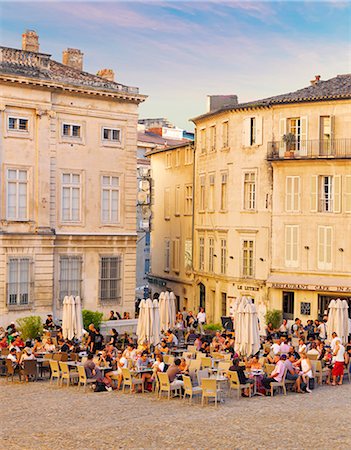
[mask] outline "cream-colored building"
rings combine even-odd
[[[113,81],[113,71],[105,69],[96,76],[83,71],[83,54],[77,49],[68,49],[63,52],[63,63],[56,62],[47,54],[39,53],[38,37],[34,31],[28,31],[23,35],[22,50],[0,47],[0,153],[1,157],[0,252],[0,325],[29,314],[45,315],[52,312],[60,318],[63,298],[66,294],[81,295],[84,308],[107,312],[112,309],[134,313],[136,238],[136,188],[135,183],[138,104],[145,99],[136,88],[125,86]]]
[[[210,96],[208,112],[194,119],[196,130],[196,144],[194,177],[193,264],[191,288],[184,287],[192,292],[191,308],[204,306],[210,323],[230,313],[230,305],[237,296],[248,295],[254,298],[262,324],[267,308],[281,309],[286,318],[301,317],[303,321],[322,315],[333,297],[345,297],[350,305],[351,293],[350,213],[351,199],[351,75],[341,75],[323,82],[318,76],[307,87],[298,91],[248,103],[238,103],[236,96]],[[180,174],[172,169],[166,179],[160,177],[157,184],[160,196],[163,189],[174,190],[176,185],[183,184],[189,175]],[[165,222],[155,208],[153,235],[158,236],[165,226]],[[161,242],[152,254],[152,260],[162,258]],[[173,228],[174,210],[170,210],[168,228]]]
[[[152,189],[151,245],[151,272],[148,277],[148,281],[152,294],[170,290],[175,293],[177,300],[177,309],[185,307],[191,309],[196,306],[193,288],[192,254],[193,250],[193,192],[194,174],[193,169],[194,147],[192,143],[182,143],[169,148],[152,150],[147,153],[151,161]]]

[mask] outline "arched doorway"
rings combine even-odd
[[[206,288],[204,284],[203,283],[199,283],[198,288],[199,286],[199,306],[203,308],[205,308],[206,302]]]

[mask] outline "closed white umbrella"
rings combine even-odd
[[[328,340],[331,341],[332,337],[332,334],[335,330],[336,310],[336,302],[333,298],[329,303],[328,307],[329,311],[327,325]]]
[[[68,339],[71,340],[74,338],[75,331],[76,315],[75,308],[75,304],[74,297],[72,296],[70,296],[68,300],[69,308],[69,318],[68,335]]]
[[[67,339],[68,337],[68,329],[69,325],[68,320],[69,322],[68,313],[69,307],[68,300],[68,296],[65,296],[63,300],[62,319],[62,333],[64,338]]]
[[[259,351],[260,347],[260,337],[259,322],[256,307],[254,304],[251,304],[251,309],[250,313],[251,317],[251,327],[250,331],[251,335],[250,337],[251,341],[251,352],[250,354],[254,355]]]
[[[139,305],[139,314],[137,327],[137,331],[138,341],[139,343],[144,341],[145,339],[145,327],[144,323],[145,311],[145,305],[146,307],[145,301],[146,300],[142,299]]]
[[[159,344],[160,340],[160,334],[161,336],[160,329],[160,323],[159,304],[156,298],[153,301],[153,344],[155,345]]]
[[[169,308],[170,312],[169,323],[169,327],[172,328],[175,326],[176,320],[176,297],[173,291],[169,295]]]
[[[153,339],[153,304],[150,298],[148,298],[145,303],[145,315],[144,319],[145,329],[145,339],[149,342],[147,343],[151,343]]]
[[[165,293],[165,322],[166,326],[165,330],[168,330],[170,327],[171,312],[170,303],[170,294],[167,290]]]
[[[168,311],[168,306],[166,306],[166,300],[165,293],[163,292],[161,292],[159,298],[159,309],[160,323],[160,327],[162,331],[167,330],[167,318],[168,314],[167,309]]]
[[[82,336],[84,332],[83,327],[83,322],[82,311],[81,300],[79,296],[75,297],[75,335],[77,339],[81,339]]]
[[[343,329],[344,343],[347,343],[348,339],[349,331],[349,320],[348,311],[349,307],[347,301],[345,300],[342,301],[343,317]]]

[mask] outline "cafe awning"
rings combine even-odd
[[[267,286],[270,287],[280,289],[291,289],[308,290],[347,293],[351,293],[351,277],[332,277],[324,276],[280,274],[272,274],[267,280]]]

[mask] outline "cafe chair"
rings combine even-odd
[[[184,384],[183,388],[184,390],[184,394],[183,399],[185,402],[186,396],[189,396],[189,402],[191,405],[193,396],[200,395],[202,394],[202,388],[199,386],[192,386],[192,382],[190,377],[188,376],[183,375],[182,377]]]
[[[215,406],[217,407],[217,403],[219,398],[220,393],[220,389],[217,388],[217,383],[215,379],[213,379],[203,378],[201,382],[202,393],[202,397],[201,404],[203,407],[206,400],[207,404],[210,398],[214,398],[215,402]]]
[[[251,392],[252,386],[250,383],[240,384],[238,373],[235,371],[228,371],[229,387],[230,391],[233,390],[237,390],[237,395],[239,400],[240,398],[243,390],[248,389],[249,389],[249,395],[251,398]]]
[[[142,393],[144,393],[144,383],[142,379],[133,377],[130,370],[127,368],[122,368],[123,384],[122,392],[125,393],[125,389],[128,385],[130,393],[134,392],[134,387],[140,385],[142,390]]]
[[[24,360],[23,363],[23,372],[22,372],[24,376],[26,381],[28,381],[30,378],[36,381],[38,377],[38,373],[37,362],[36,360]]]
[[[67,363],[62,361],[58,363],[61,371],[60,387],[61,386],[62,388],[64,379],[66,382],[68,388],[72,379],[73,382],[79,379],[79,377],[78,372],[74,371],[70,371]]]
[[[60,379],[61,375],[59,366],[58,361],[54,360],[49,360],[51,373],[50,381],[50,385],[56,378],[57,382],[57,386],[60,382]]]
[[[89,384],[93,384],[96,383],[96,379],[92,378],[87,378],[85,369],[83,365],[79,365],[77,366],[78,372],[78,388],[79,390],[82,384],[84,387],[84,391],[86,391],[86,389]]]
[[[158,374],[159,386],[159,390],[158,399],[161,399],[162,395],[162,392],[166,392],[168,395],[168,400],[170,400],[171,396],[171,392],[173,392],[180,393],[180,397],[181,395],[181,386],[175,385],[171,385],[168,374],[166,373],[159,372]]]

